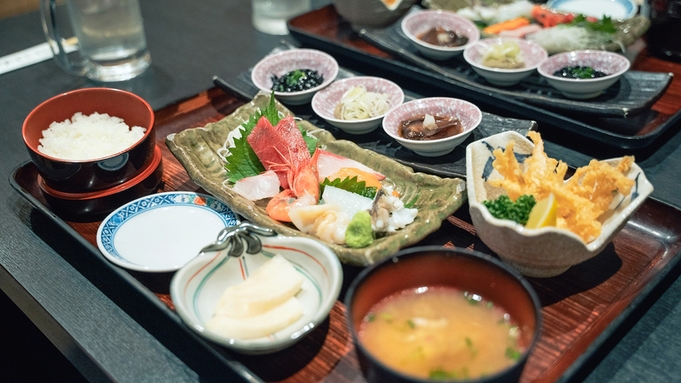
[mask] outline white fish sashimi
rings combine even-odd
[[[316,149],[319,153],[317,161],[317,168],[319,176],[319,180],[320,184],[326,177],[338,172],[341,168],[356,168],[368,173],[375,175],[379,181],[384,179],[386,176],[357,161],[332,153],[322,149]]]
[[[236,182],[232,189],[235,192],[252,201],[256,201],[261,199],[274,197],[276,195],[280,192],[280,182],[276,172],[269,170],[257,176],[248,177]]]
[[[322,197],[325,204],[334,204],[339,206],[349,217],[354,217],[357,212],[370,209],[373,201],[369,198],[335,187],[326,185]]]

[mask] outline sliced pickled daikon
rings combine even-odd
[[[280,330],[293,323],[301,317],[303,313],[303,307],[299,300],[295,297],[291,297],[286,301],[270,310],[255,316],[240,318],[233,318],[228,316],[218,315],[209,320],[206,327],[210,330],[229,338],[244,339],[252,339],[267,336]]]

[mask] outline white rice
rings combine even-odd
[[[41,145],[37,146],[39,151],[50,156],[66,160],[88,160],[102,158],[123,151],[137,142],[144,136],[146,128],[135,126],[131,128],[121,118],[104,114],[94,113],[88,116],[77,111],[71,118],[64,121],[51,123],[49,128],[43,131],[43,138],[39,140]]]

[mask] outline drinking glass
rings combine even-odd
[[[311,10],[311,0],[252,0],[252,21],[255,28],[262,32],[275,35],[283,35],[288,34],[288,29],[285,23],[291,18]]]
[[[56,15],[56,0],[41,0],[41,12],[44,32],[53,52],[56,62],[69,73],[87,77],[93,80],[105,82],[126,80],[141,74],[150,66],[151,60],[147,47],[142,17],[138,0],[65,0],[71,26],[78,40],[80,60],[74,61],[66,54],[62,42],[62,34]]]
[[[646,34],[646,41],[648,49],[650,52],[660,57],[676,61],[681,61],[681,0],[649,0],[647,4],[651,25]]]

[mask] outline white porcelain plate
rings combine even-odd
[[[228,206],[211,196],[192,192],[167,192],[154,194],[140,198],[120,207],[103,220],[98,229],[97,236],[97,245],[104,256],[114,264],[129,269],[147,272],[168,272],[177,270],[195,257],[202,248],[215,240],[220,230],[227,226],[232,226],[238,223],[237,217]]]
[[[621,20],[628,19],[636,15],[638,8],[637,4],[632,0],[549,0],[546,4],[549,8],[572,13],[583,14],[587,16],[592,16],[600,19],[607,15],[614,20]]]

